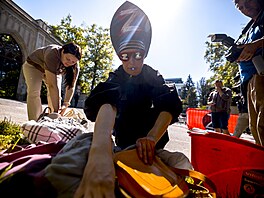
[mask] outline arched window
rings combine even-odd
[[[9,98],[15,99],[16,95],[16,93],[19,77],[22,64],[22,53],[20,48],[18,44],[12,36],[8,34],[0,34],[0,97]]]

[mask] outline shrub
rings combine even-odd
[[[20,145],[29,144],[27,140],[25,139],[20,125],[13,122],[12,121],[5,118],[4,120],[0,121],[0,150],[7,149],[15,145]]]

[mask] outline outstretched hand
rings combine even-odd
[[[153,162],[155,154],[155,139],[152,137],[146,136],[148,137],[140,138],[136,141],[136,143],[137,153],[140,159],[146,164],[147,164],[151,165]]]

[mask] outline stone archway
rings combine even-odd
[[[18,44],[14,38],[9,34],[2,34],[4,33],[0,34],[0,97],[8,98],[12,99],[16,99],[17,88],[20,74],[21,68],[23,61],[23,55],[19,45]]]
[[[16,4],[16,3],[11,0],[0,0],[0,39],[1,44],[0,48],[2,49],[1,53],[7,53],[7,51],[3,51],[6,40],[11,39],[13,43],[9,49],[13,49],[12,53],[13,52],[21,52],[19,56],[15,56],[14,62],[18,64],[14,64],[5,65],[4,62],[0,62],[0,69],[2,73],[0,74],[0,97],[2,97],[1,92],[4,92],[2,90],[10,91],[9,98],[13,98],[22,101],[26,100],[26,86],[25,81],[21,67],[23,63],[26,59],[28,55],[38,48],[44,46],[51,44],[57,44],[62,45],[62,43],[53,36],[50,32],[50,27],[44,22],[40,19],[36,20],[33,18]],[[10,81],[13,83],[17,83],[16,85],[10,84],[8,88],[6,87],[3,89],[2,85],[4,77],[6,78],[6,70],[12,70],[13,72],[17,72],[15,76],[19,73],[19,77]],[[17,87],[17,91],[13,93],[13,88]],[[2,55],[5,57],[9,57],[10,56]],[[16,69],[12,69],[11,65]],[[10,47],[8,44],[7,47]]]

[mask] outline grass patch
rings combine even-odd
[[[15,145],[22,145],[29,144],[29,143],[25,138],[24,136],[20,125],[15,123],[10,120],[6,118],[4,120],[0,121],[0,150],[8,149],[12,149]]]

